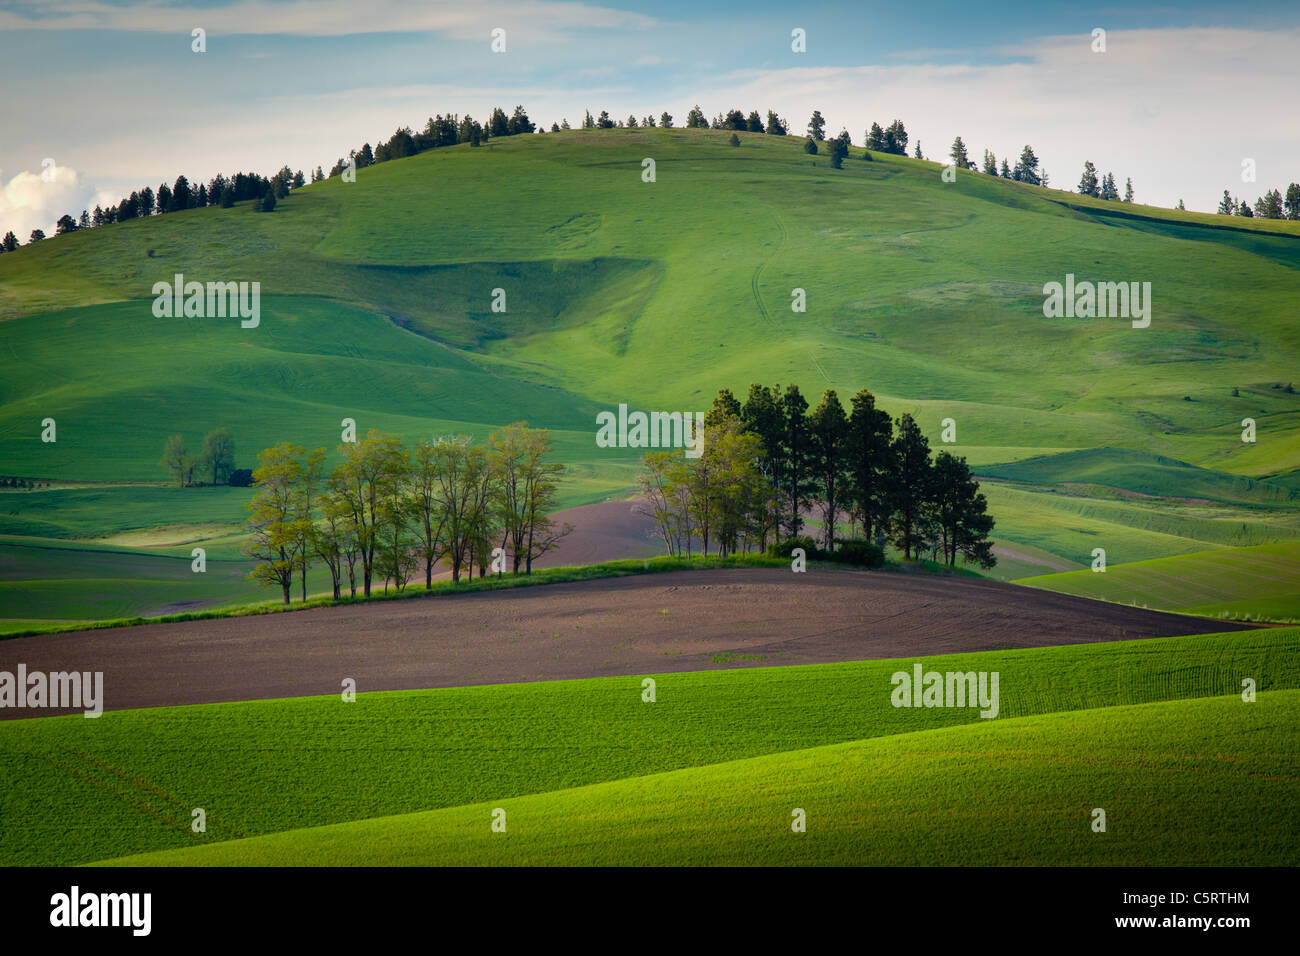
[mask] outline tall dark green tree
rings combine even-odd
[[[843,160],[848,155],[847,134],[845,134],[830,141],[830,161],[832,167],[838,169],[842,168]]]
[[[910,560],[923,541],[923,521],[926,505],[930,497],[930,480],[931,476],[930,451],[928,441],[910,414],[905,414],[897,420],[893,449],[896,468],[893,483],[893,503],[895,543],[904,550],[905,558]]]
[[[1012,174],[1014,180],[1035,185],[1041,185],[1041,178],[1039,172],[1039,160],[1030,145],[1026,144]]]
[[[883,151],[898,155],[906,155],[906,149],[908,141],[908,135],[901,120],[895,119],[885,130],[883,134]]]
[[[812,472],[810,426],[807,413],[808,404],[796,385],[787,385],[781,400],[781,407],[783,422],[782,448],[784,459],[785,485],[783,489],[786,498],[788,535],[792,537],[798,535],[802,526],[802,509],[815,487]]]
[[[863,537],[869,540],[882,536],[887,531],[892,508],[891,490],[893,472],[892,421],[888,413],[876,406],[875,398],[869,390],[863,388],[852,399],[845,445],[845,453],[848,472],[848,496],[863,527]]]
[[[985,568],[993,567],[996,563],[989,534],[995,523],[987,511],[987,502],[963,457],[959,458],[941,450],[936,457],[931,477],[931,496],[932,514],[940,532],[944,561],[949,567],[954,566],[958,555]]]
[[[1094,164],[1090,161],[1085,161],[1083,172],[1077,190],[1080,195],[1095,197],[1099,196],[1099,181]]]
[[[835,391],[828,388],[810,418],[810,463],[812,475],[822,508],[825,546],[827,551],[834,551],[836,519],[845,502],[847,490],[847,463],[846,448],[848,432],[848,419]]]
[[[536,130],[536,126],[529,118],[522,105],[517,105],[514,110],[508,122],[508,135],[531,134]]]
[[[707,428],[719,425],[729,418],[740,418],[742,411],[741,405],[729,388],[722,388],[714,399],[711,409],[705,416],[704,423]]]
[[[820,142],[824,139],[825,120],[819,110],[814,110],[809,122],[807,129],[807,133],[810,138]]]
[[[177,178],[172,188],[169,207],[169,211],[180,211],[192,208],[193,204],[193,197],[189,182],[186,177],[182,175]]]
[[[967,148],[961,137],[957,136],[954,140],[950,150],[950,155],[957,169],[966,169],[970,161]]]
[[[748,430],[758,437],[761,453],[758,467],[760,472],[775,489],[783,489],[785,474],[784,433],[784,415],[780,402],[780,385],[770,388],[754,383],[749,388],[746,401],[741,409],[741,421]],[[761,547],[766,548],[765,532],[770,529],[774,532],[779,528],[781,517],[779,500],[773,502],[771,517],[762,523]]]

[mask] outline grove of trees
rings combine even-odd
[[[177,434],[169,437],[166,442],[160,464],[170,475],[180,488],[190,487],[203,479],[209,479],[209,484],[235,483],[230,480],[236,474],[233,436],[228,428],[221,427],[206,434],[200,450],[195,453],[189,452],[183,435]]]
[[[850,532],[879,545],[893,541],[909,559],[928,550],[953,567],[958,556],[987,568],[996,564],[989,535],[995,523],[965,460],[942,450],[932,460],[928,440],[908,413],[893,421],[866,388],[856,393],[846,412],[834,390],[827,390],[812,412],[797,385],[768,387],[755,383],[743,404],[726,388],[720,391],[704,421],[703,453],[691,460],[666,450],[646,454],[640,482],[646,509],[670,554],[689,556],[697,543],[703,554],[763,551],[800,536],[808,512],[820,516],[821,538],[826,552],[835,553],[837,527],[847,520]]]
[[[547,460],[554,449],[547,430],[530,429],[522,421],[492,433],[485,445],[477,445],[467,436],[422,440],[409,449],[398,436],[371,431],[365,439],[339,446],[340,463],[327,474],[325,448],[311,450],[285,442],[262,451],[252,475],[255,493],[248,505],[251,540],[246,552],[258,562],[249,576],[279,590],[288,604],[296,576],[305,602],[308,571],[322,562],[330,574],[334,599],[340,600],[345,581],[351,597],[370,596],[378,581],[399,591],[422,569],[426,588],[431,588],[436,565],[449,567],[453,581],[486,575],[498,547],[513,574],[531,574],[533,561],[554,549],[571,526],[559,526],[549,517],[556,504],[556,481],[565,466]]]

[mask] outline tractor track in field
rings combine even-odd
[[[784,331],[779,324],[771,315],[762,300],[759,289],[759,280],[763,269],[780,251],[787,239],[787,232],[779,215],[769,208],[768,210],[777,226],[780,234],[776,249],[768,258],[756,266],[751,278],[751,292],[765,321],[779,331]],[[810,361],[824,380],[829,383],[829,378],[811,350],[807,353]]]
[[[20,662],[31,671],[103,671],[104,710],[337,694],[350,678],[359,692],[710,670],[728,666],[775,666],[1011,649],[1253,629],[1249,625],[1134,608],[985,579],[814,568],[803,574],[772,568],[729,568],[655,573],[507,590],[315,608],[302,611],[41,635],[0,641],[0,671],[14,672]],[[60,711],[1,708],[0,719],[41,717]],[[717,664],[714,655],[748,655],[748,660]]]

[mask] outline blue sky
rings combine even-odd
[[[732,107],[778,111],[800,130],[815,107],[859,144],[866,124],[900,117],[930,158],[940,158],[958,133],[978,155],[988,147],[1000,157],[1031,143],[1058,187],[1076,184],[1084,158],[1134,182],[1138,200],[1212,210],[1225,187],[1247,198],[1300,179],[1300,126],[1293,93],[1299,86],[1300,4],[1185,3],[1131,7],[1019,2],[695,3],[597,3],[506,0],[469,5],[389,0],[241,0],[229,3],[44,1],[0,3],[0,78],[6,91],[0,147],[0,227],[26,232],[68,210],[185,173],[195,180],[236,169],[327,166],[350,147],[388,136],[399,125],[419,126],[435,111],[486,115],[492,106],[523,103],[535,121],[580,120],[585,108],[623,117],[667,110],[680,120],[697,101],[709,116]],[[795,26],[807,32],[807,53],[792,53],[789,36]],[[506,29],[506,53],[490,52],[491,28]],[[207,52],[192,53],[190,30],[207,29]],[[54,183],[40,181],[41,161],[49,157],[58,165]],[[1091,50],[1093,29],[1107,30],[1106,53]],[[1241,163],[1254,159],[1258,181],[1242,182]]]

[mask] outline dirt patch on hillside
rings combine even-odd
[[[722,569],[661,573],[496,592],[312,609],[299,612],[48,635],[0,641],[0,670],[14,671],[20,661],[31,671],[104,671],[105,709],[114,709],[339,693],[344,678],[353,678],[359,692],[758,666],[801,664],[1094,642],[1242,629],[1240,625],[1132,608],[988,580],[817,569],[797,575],[783,569]],[[54,712],[3,708],[0,718],[32,717]]]

